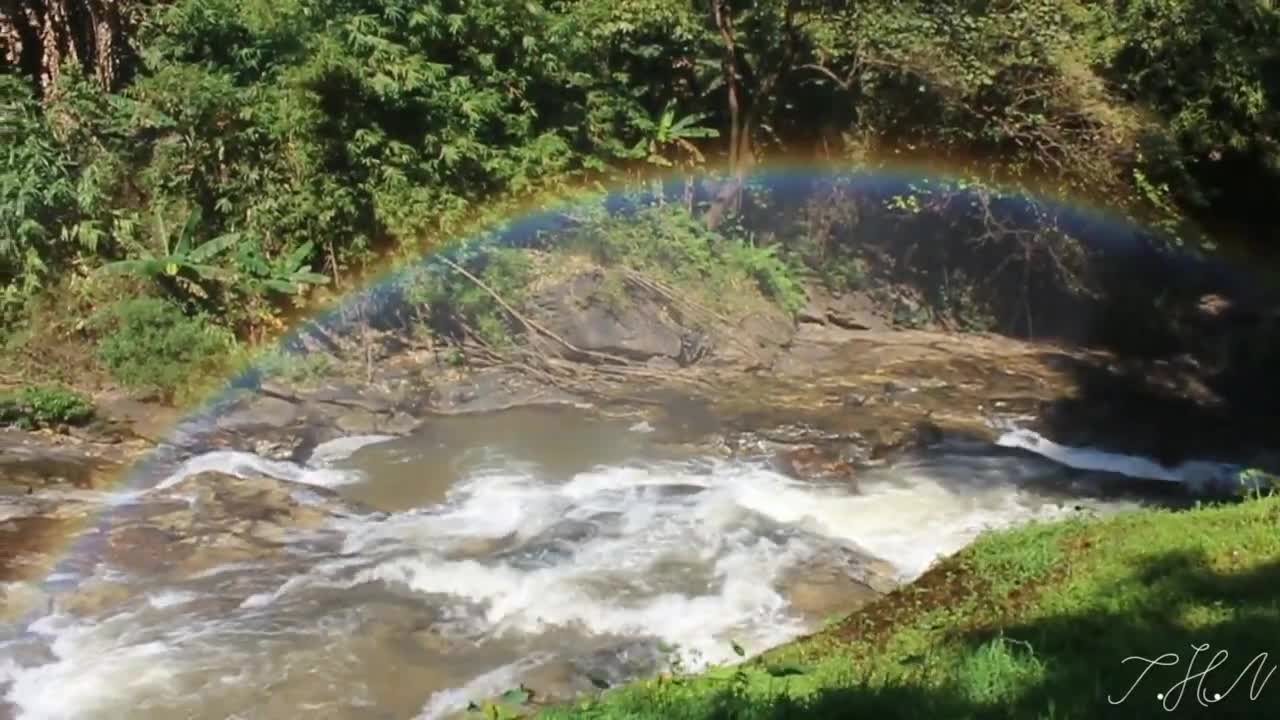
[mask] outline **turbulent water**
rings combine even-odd
[[[861,473],[856,483],[799,482],[760,465],[671,452],[649,445],[650,427],[518,412],[490,419],[455,419],[408,438],[351,438],[323,445],[305,466],[226,451],[196,457],[155,485],[159,491],[205,469],[329,487],[370,510],[338,515],[321,528],[299,531],[286,556],[211,569],[168,583],[100,564],[75,571],[130,590],[128,598],[93,613],[74,613],[51,597],[33,621],[9,629],[0,646],[0,688],[12,714],[23,719],[100,718],[445,718],[474,700],[521,683],[565,694],[655,671],[665,657],[662,645],[676,645],[689,663],[730,661],[732,639],[754,652],[811,630],[823,619],[794,606],[797,579],[814,568],[887,573],[902,581],[920,575],[937,556],[958,550],[984,528],[1073,511],[1084,474],[1046,458],[995,448],[952,448]],[[85,584],[87,578],[68,574],[31,593]],[[1096,500],[1086,503],[1105,510],[1125,503]],[[1030,444],[1027,436],[1010,436],[1007,445]],[[148,492],[128,500],[146,505]]]

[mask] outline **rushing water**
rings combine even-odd
[[[651,427],[574,413],[530,410],[440,421],[409,438],[349,438],[321,446],[305,466],[223,451],[194,458],[156,487],[160,491],[201,470],[256,474],[332,488],[369,510],[335,516],[323,527],[299,532],[290,552],[264,561],[223,566],[167,582],[99,564],[92,578],[131,589],[126,598],[85,615],[49,599],[46,612],[0,639],[0,688],[13,716],[26,719],[327,718],[444,718],[476,699],[522,682],[563,694],[591,688],[589,676],[616,682],[658,669],[665,644],[678,645],[690,662],[731,660],[730,639],[755,652],[815,628],[823,619],[793,606],[794,582],[817,565],[840,572],[882,572],[910,581],[939,556],[959,549],[984,528],[1070,512],[1081,503],[1100,509],[1120,508],[1129,501],[1079,499],[1089,475],[1035,455],[996,448],[947,448],[887,467],[864,470],[855,483],[800,482],[755,463],[701,457],[655,444]]]

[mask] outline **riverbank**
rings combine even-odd
[[[1280,498],[1272,497],[1187,511],[1142,510],[1103,519],[1077,518],[988,534],[923,576],[810,637],[767,651],[745,663],[692,676],[662,677],[608,692],[599,700],[543,711],[541,718],[769,719],[784,718],[1038,718],[1275,717],[1280,708],[1280,685],[1267,681],[1277,665],[1275,639],[1280,636],[1280,605],[1273,591],[1280,578]],[[1164,665],[1142,672],[1164,655]],[[1197,679],[1214,662],[1218,668]],[[753,655],[763,648],[743,648]]]
[[[653,641],[693,643],[716,663],[733,656],[721,640],[736,636],[753,654],[876,599],[967,544],[982,527],[1133,506],[1188,507],[1199,497],[1237,492],[1240,466],[1275,468],[1274,433],[1242,404],[1212,360],[1212,342],[1172,344],[1155,357],[1136,357],[1104,342],[1109,299],[1075,316],[1090,343],[1016,337],[1011,331],[959,332],[878,265],[862,290],[842,290],[767,261],[771,253],[742,242],[670,229],[657,217],[650,224],[566,239],[558,249],[495,246],[468,257],[446,256],[360,294],[284,337],[274,362],[249,367],[199,407],[157,415],[152,400],[104,395],[89,427],[0,434],[7,611],[15,617],[50,609],[30,627],[86,636],[125,655],[137,650],[137,630],[211,628],[219,670],[167,643],[173,675],[151,676],[122,695],[86,695],[58,705],[80,715],[110,717],[133,700],[147,700],[153,717],[226,716],[252,706],[261,687],[242,677],[214,710],[204,690],[166,695],[173,682],[203,688],[241,670],[249,649],[237,640],[268,618],[296,629],[273,653],[250,653],[292,693],[273,694],[282,714],[323,696],[334,717],[366,717],[367,704],[440,718],[516,681],[557,699],[650,675],[664,667]],[[56,672],[111,688],[121,679],[67,645],[16,630],[12,640],[28,660],[11,672],[10,703],[25,709],[61,703]],[[963,554],[942,567],[997,583],[931,601],[975,615],[1063,558],[1022,538],[1006,558],[971,571]],[[315,639],[353,638],[354,667],[322,642],[327,679],[290,675],[297,653],[319,652]],[[635,441],[647,448],[591,461],[582,454]],[[631,549],[638,563],[618,571],[619,548]],[[900,592],[875,604],[914,609]],[[1071,314],[1050,302],[1036,322]],[[842,658],[839,642],[813,650]],[[651,554],[666,539],[676,558]],[[351,667],[386,668],[376,680]]]

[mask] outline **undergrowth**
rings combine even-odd
[[[93,418],[95,409],[92,400],[83,394],[59,385],[27,385],[16,391],[0,393],[0,426],[11,425],[25,429],[30,429],[63,425],[81,425]]]
[[[116,381],[129,388],[158,393],[171,401],[183,391],[190,392],[225,374],[236,343],[234,336],[227,330],[214,324],[204,315],[188,315],[175,303],[160,298],[143,297],[125,300],[104,308],[95,315],[91,324],[100,337],[96,357]]]

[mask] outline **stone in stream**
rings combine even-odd
[[[119,606],[142,591],[138,588],[97,578],[93,578],[79,584],[72,593],[56,598],[55,603],[59,611],[81,616],[94,616]]]
[[[782,577],[780,591],[794,610],[811,619],[823,619],[834,613],[847,614],[897,587],[897,572],[890,564],[851,547],[837,546],[823,551],[801,564],[786,571]]]
[[[622,641],[579,656],[551,661],[527,673],[522,682],[533,690],[541,703],[570,701],[582,693],[595,693],[602,689],[622,684],[639,677],[650,676],[661,670],[667,658],[658,648],[658,643],[648,638]]]
[[[161,511],[123,513],[120,522],[106,532],[105,560],[134,572],[181,578],[223,564],[279,557],[300,531],[320,529],[330,518],[351,512],[351,506],[337,494],[318,487],[303,486],[263,476],[238,477],[209,471],[189,478],[157,494],[155,502],[181,498],[190,502],[179,504],[166,503]],[[315,499],[314,503],[299,500],[303,496]]]
[[[85,488],[103,487],[129,461],[141,450],[136,444],[115,442],[86,442],[72,437],[10,429],[0,431],[0,493],[4,486],[28,488],[64,484]]]
[[[596,522],[566,519],[558,522],[521,544],[511,549],[498,553],[496,557],[520,569],[535,569],[558,564],[571,557],[581,545],[599,535],[600,527]]]
[[[810,444],[796,448],[786,448],[778,452],[774,459],[774,467],[782,473],[795,478],[805,480],[813,479],[852,482],[856,476],[853,463],[830,448],[821,448]]]

